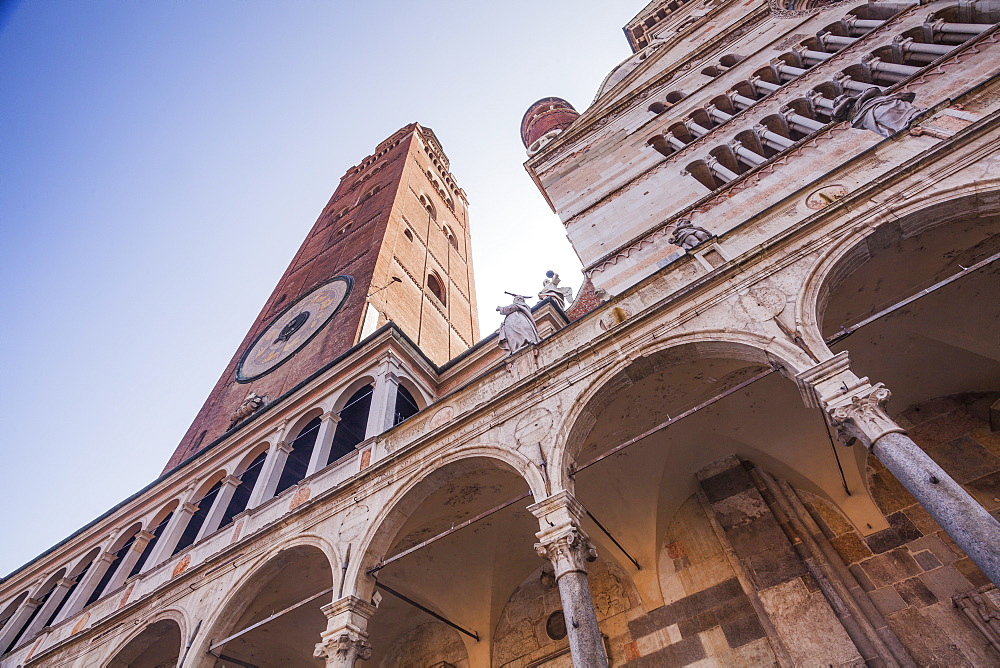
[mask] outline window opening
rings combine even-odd
[[[321,419],[317,416],[307,423],[291,443],[292,450],[288,455],[276,489],[275,496],[280,494],[303,479],[306,475],[321,423]]]
[[[337,426],[327,464],[331,463],[353,452],[356,445],[362,442],[365,438],[373,391],[373,385],[366,385],[355,393],[340,412],[340,420]]]
[[[139,573],[151,554],[160,536],[170,520],[174,512],[169,512],[152,532],[153,536],[147,543],[142,553],[130,572],[129,578]]]
[[[132,546],[136,537],[134,533],[117,552],[114,553],[114,558],[96,587],[88,599],[84,607],[88,606],[98,600],[103,595],[104,590],[113,578],[122,558]]]
[[[435,274],[428,274],[427,283],[428,288],[443,305],[446,305],[446,295],[441,281]]]
[[[393,424],[396,425],[414,415],[420,410],[412,394],[403,386],[399,385],[397,389],[394,410],[394,417]]]
[[[215,499],[221,488],[221,481],[215,483],[197,504],[198,509],[191,517],[180,539],[174,549],[171,555],[175,555],[184,549],[193,544],[211,508]]]
[[[257,456],[239,477],[240,483],[235,490],[220,522],[220,528],[227,526],[232,522],[235,516],[246,509],[262,468],[267,456],[267,450]]]

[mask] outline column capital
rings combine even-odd
[[[141,551],[149,541],[156,537],[154,534],[146,530],[141,530],[136,533],[133,543],[133,549],[137,549]]]
[[[353,665],[352,654],[354,659],[369,660],[372,654],[372,647],[367,640],[356,633],[345,630],[332,634],[324,633],[322,642],[316,644],[314,651],[314,657],[326,660],[330,665],[330,662],[341,663],[346,666],[349,662]]]
[[[353,666],[356,658],[366,660],[371,657],[372,647],[368,642],[367,623],[374,614],[376,609],[372,604],[352,596],[348,596],[321,607],[328,620],[328,628],[321,635],[321,642],[316,644],[313,656],[327,660],[327,666]]]
[[[567,573],[576,572],[586,573],[586,562],[596,561],[597,553],[587,534],[580,526],[580,521],[587,510],[568,492],[564,490],[532,505],[527,508],[539,519],[542,529],[535,534],[539,542],[535,544],[536,553],[552,562],[556,580]]]
[[[331,411],[327,411],[321,415],[321,421],[326,422],[333,422],[335,425],[341,421],[341,417],[339,413]]]
[[[848,397],[836,403],[828,404],[826,408],[838,432],[838,439],[848,447],[859,441],[869,450],[876,441],[889,433],[905,433],[905,430],[889,417],[885,410],[885,406],[891,396],[891,392],[881,382],[852,392]]]
[[[242,482],[240,478],[236,476],[232,475],[228,475],[220,481],[221,485],[226,486],[238,487]]]
[[[104,551],[93,561],[95,565],[99,562],[103,562],[109,564],[113,562],[117,557],[116,553]]]
[[[275,447],[276,451],[282,451],[286,453],[292,452],[293,446],[289,443],[283,440],[277,443]]]
[[[188,502],[183,502],[178,508],[177,512],[187,512],[185,513],[193,514],[198,511],[199,505]]]

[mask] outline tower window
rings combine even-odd
[[[455,235],[453,231],[449,226],[445,225],[443,229],[445,235],[447,239],[451,246],[457,250],[459,249],[458,243]]]
[[[446,305],[446,296],[442,281],[434,273],[428,274],[427,283],[428,288],[443,305]]]
[[[420,195],[420,202],[423,207],[428,213],[432,220],[436,220],[436,212],[434,207],[428,198],[424,195]]]
[[[409,241],[413,241],[414,237],[412,231],[408,228],[407,227],[404,231],[404,235]]]

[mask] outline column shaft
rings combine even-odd
[[[890,433],[879,437],[872,445],[872,452],[929,513],[995,585],[1000,586],[1000,523],[988,513],[985,509],[914,442],[906,434]]]
[[[605,668],[609,665],[602,636],[599,629],[586,572],[572,571],[565,574],[557,580],[574,666],[601,668]]]
[[[228,476],[222,480],[222,484],[204,521],[195,540],[196,543],[203,538],[213,533],[218,529],[224,514],[236,490],[240,483],[240,479],[233,476]]]

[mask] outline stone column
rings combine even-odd
[[[337,425],[341,419],[339,414],[328,411],[321,416],[321,423],[318,432],[317,437],[306,473],[307,477],[326,467],[329,459],[333,439],[336,431]]]
[[[117,558],[115,554],[110,552],[102,552],[92,563],[83,579],[74,590],[66,604],[54,622],[58,623],[74,615],[84,608],[88,599],[102,580],[106,572],[114,563]]]
[[[365,437],[367,439],[382,433],[393,426],[395,404],[399,382],[398,372],[400,364],[394,357],[386,356],[376,373],[371,404]]]
[[[273,497],[285,465],[288,455],[294,447],[284,441],[279,441],[271,449],[265,462],[264,469],[258,479],[248,504],[248,509],[253,508]]]
[[[356,661],[370,659],[373,647],[368,643],[368,623],[375,611],[375,606],[353,596],[347,596],[322,607],[322,609],[328,620],[327,630],[321,634],[322,641],[315,646],[314,656],[325,660],[327,668],[354,668]]]
[[[0,655],[11,649],[10,645],[18,634],[23,626],[42,602],[29,596],[21,604],[17,610],[0,631]]]
[[[55,583],[51,592],[39,612],[26,630],[23,637],[30,638],[43,629],[45,624],[54,611],[60,604],[67,595],[74,582],[72,579],[62,578]]]
[[[562,491],[527,508],[538,518],[542,529],[535,534],[539,541],[534,546],[539,555],[550,560],[553,565],[566,623],[573,665],[582,668],[607,668],[609,664],[602,636],[598,624],[587,577],[586,562],[596,560],[597,554],[587,535],[579,525],[585,510],[568,491]]]
[[[122,558],[116,568],[114,575],[109,582],[104,592],[110,592],[114,591],[123,585],[148,543],[154,536],[153,534],[144,530],[140,530],[136,535],[130,548]]]
[[[155,545],[152,552],[143,567],[141,573],[150,570],[171,557],[175,548],[194,513],[198,511],[198,506],[188,502],[182,502],[174,512]]]
[[[867,378],[858,378],[850,370],[846,351],[796,376],[801,387],[810,386],[814,392],[811,404],[807,394],[807,405],[818,405],[825,409],[838,430],[838,436],[845,445],[860,443],[870,450],[914,497],[995,585],[1000,586],[1000,523],[919,447],[884,410],[891,393],[882,383],[872,385]]]
[[[223,516],[237,488],[241,482],[239,478],[230,475],[225,477],[220,481],[221,485],[216,495],[212,505],[195,539],[195,543],[199,541],[215,532],[219,527]]]

